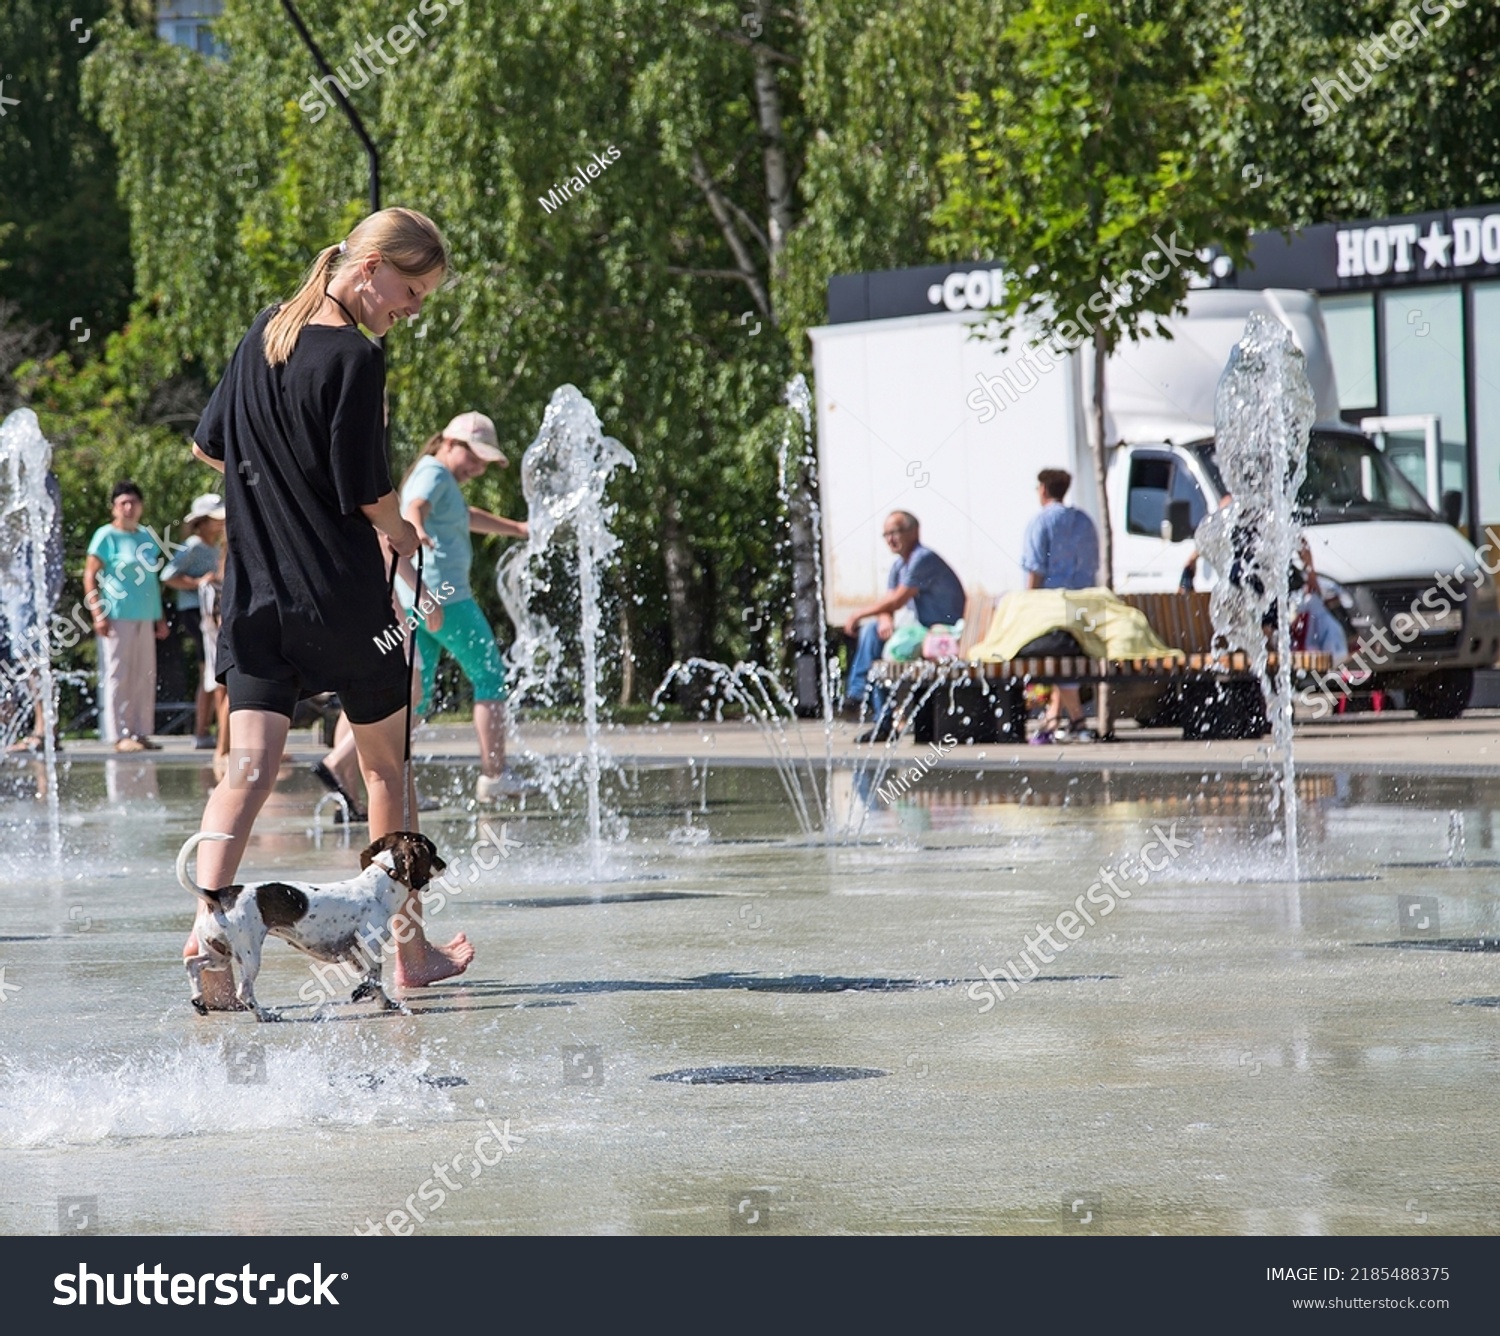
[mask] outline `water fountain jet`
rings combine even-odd
[[[1231,650],[1244,649],[1260,685],[1281,763],[1281,783],[1270,800],[1273,817],[1280,807],[1287,855],[1294,880],[1300,875],[1292,723],[1290,571],[1301,541],[1295,513],[1296,499],[1306,474],[1308,441],[1316,410],[1303,355],[1289,328],[1265,312],[1252,312],[1218,387],[1215,406],[1216,454],[1230,501],[1199,524],[1196,537],[1199,548],[1219,575],[1211,594],[1211,614],[1216,633],[1226,639]],[[1272,679],[1264,624],[1274,615],[1277,671]]]
[[[604,501],[604,492],[617,467],[635,468],[634,456],[617,440],[605,435],[596,410],[574,385],[567,384],[554,391],[536,437],[521,460],[522,486],[528,509],[528,542],[512,550],[501,562],[496,576],[501,600],[517,631],[509,657],[512,670],[510,701],[514,711],[529,697],[551,704],[563,679],[565,658],[560,631],[537,605],[536,595],[549,592],[536,568],[564,533],[571,534],[577,546],[577,577],[581,611],[579,676],[585,725],[584,775],[591,865],[595,881],[602,877],[603,845],[600,787],[604,756],[599,739],[598,665],[601,638],[600,575],[621,545],[609,528],[617,507]]]
[[[39,692],[43,721],[43,761],[45,766],[50,855],[55,874],[61,871],[61,828],[56,759],[57,687],[51,661],[46,547],[56,519],[56,508],[47,486],[52,448],[42,434],[34,411],[23,407],[10,414],[0,426],[0,621],[16,664],[32,666],[40,684],[34,687],[29,676],[16,678],[17,714],[0,729],[0,743],[7,745],[15,740],[16,720],[29,721],[33,692]]]

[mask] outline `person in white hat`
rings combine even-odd
[[[213,669],[215,645],[211,645],[203,623],[200,590],[219,579],[225,510],[221,495],[207,492],[195,498],[182,522],[189,536],[183,546],[176,550],[160,575],[163,585],[176,591],[176,617],[171,621],[169,640],[186,629],[194,636],[197,646],[195,748],[210,749],[216,745],[208,724],[217,713],[218,693],[225,690],[214,681]]]
[[[493,631],[471,594],[469,577],[473,556],[470,532],[526,539],[529,526],[467,504],[461,485],[481,477],[491,463],[506,467],[507,461],[499,447],[493,420],[472,410],[458,415],[439,433],[430,438],[400,487],[402,514],[429,546],[422,574],[427,603],[439,604],[415,630],[421,659],[422,697],[420,713],[431,713],[438,660],[444,650],[452,654],[475,690],[474,721],[479,742],[482,773],[475,790],[481,804],[520,793],[524,787],[505,771],[505,673]],[[403,603],[410,609],[414,591],[398,583]]]

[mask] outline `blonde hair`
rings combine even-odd
[[[286,364],[303,329],[315,315],[333,278],[345,264],[360,262],[375,251],[405,277],[420,277],[438,268],[446,270],[449,264],[448,245],[437,227],[425,214],[395,206],[370,215],[354,227],[345,242],[325,247],[315,259],[294,296],[277,310],[265,328],[263,342],[266,361],[273,367]]]
[[[447,438],[440,432],[430,437],[422,448],[414,458],[396,488],[398,493],[402,490],[417,465],[423,457],[435,455],[438,450]]]

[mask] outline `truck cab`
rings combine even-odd
[[[1468,703],[1475,668],[1492,665],[1500,655],[1500,615],[1493,576],[1471,544],[1408,479],[1405,470],[1369,436],[1337,418],[1333,372],[1317,300],[1310,293],[1265,291],[1191,293],[1188,319],[1172,321],[1173,340],[1154,340],[1120,349],[1107,365],[1108,396],[1120,385],[1120,407],[1110,415],[1125,439],[1110,453],[1107,502],[1115,529],[1115,583],[1120,592],[1161,592],[1177,588],[1200,521],[1225,495],[1212,432],[1211,397],[1230,348],[1251,308],[1263,301],[1291,329],[1304,354],[1321,419],[1310,434],[1306,478],[1298,496],[1298,517],[1330,609],[1345,627],[1351,652],[1350,685],[1361,691],[1404,689],[1410,706],[1422,717],[1457,717]],[[1194,588],[1208,590],[1220,574],[1200,560]]]

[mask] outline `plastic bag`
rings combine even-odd
[[[890,637],[886,640],[882,656],[885,660],[902,661],[911,661],[919,657],[926,634],[926,628],[914,623],[894,628]]]
[[[960,620],[957,624],[950,626],[939,624],[928,628],[921,649],[921,656],[928,660],[939,660],[957,658],[960,652],[960,644],[964,623]]]

